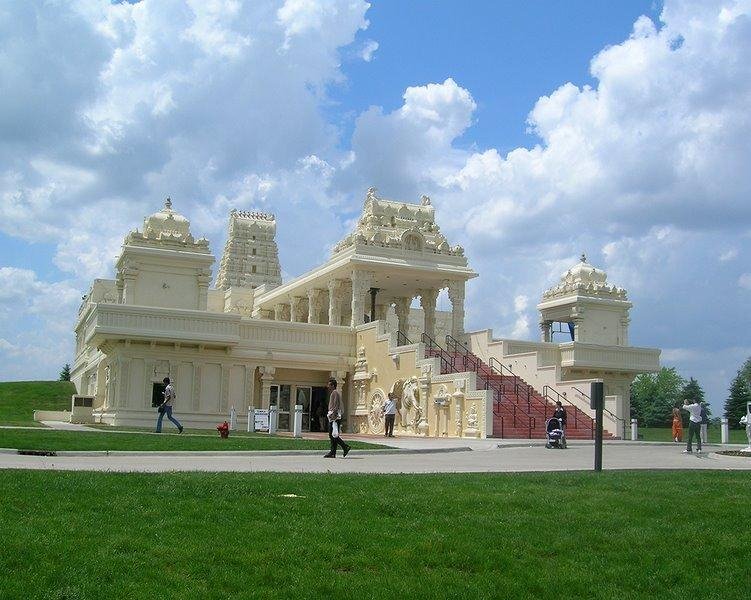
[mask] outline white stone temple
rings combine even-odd
[[[113,279],[96,279],[82,302],[75,328],[77,353],[71,376],[80,394],[94,396],[95,420],[112,425],[152,426],[164,376],[172,378],[177,394],[175,412],[188,427],[214,427],[234,408],[242,425],[249,409],[277,407],[279,431],[291,430],[295,404],[302,407],[304,431],[323,431],[327,379],[336,377],[346,405],[346,431],[378,434],[383,431],[382,406],[389,391],[400,399],[396,431],[400,435],[468,437],[543,437],[545,421],[557,399],[564,402],[569,412],[569,437],[591,437],[592,423],[588,394],[590,381],[604,380],[606,393],[605,425],[610,435],[620,437],[629,413],[629,384],[638,373],[659,370],[659,349],[628,347],[629,304],[624,290],[608,284],[606,274],[582,260],[563,275],[560,284],[544,293],[540,302],[541,342],[495,339],[490,330],[464,332],[465,284],[475,277],[461,246],[451,245],[439,229],[429,197],[416,204],[382,199],[371,187],[355,230],[334,247],[328,262],[286,283],[281,282],[274,215],[233,210],[229,217],[229,236],[221,259],[215,288],[211,288],[213,259],[207,239],[192,237],[188,220],[174,211],[169,197],[162,210],[144,219],[143,228],[126,235]],[[451,311],[438,311],[435,304],[441,290],[447,290]]]

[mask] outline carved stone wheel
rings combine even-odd
[[[371,398],[368,416],[368,423],[371,434],[382,434],[385,430],[385,419],[382,412],[385,402],[384,398],[380,394],[376,394]]]

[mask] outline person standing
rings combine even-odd
[[[708,428],[709,421],[708,414],[706,406],[706,402],[702,401],[701,404],[701,414],[700,412],[701,419],[700,434],[700,438],[703,444],[707,444]]]
[[[388,399],[384,406],[383,411],[385,418],[385,437],[393,437],[393,433],[396,411],[396,401],[394,393],[388,393]]]
[[[701,416],[701,406],[698,401],[691,402],[688,398],[684,400],[683,410],[689,411],[689,428],[687,440],[687,447],[684,453],[692,453],[692,440],[695,434],[698,442],[697,452],[702,453],[702,441],[700,436]]]
[[[340,392],[337,388],[337,382],[335,378],[330,378],[328,382],[328,389],[330,393],[327,416],[329,421],[328,427],[330,442],[330,452],[323,457],[326,458],[335,458],[338,445],[342,447],[344,457],[346,457],[350,450],[350,446],[343,441],[341,437],[341,428],[342,406],[341,396]]]
[[[677,404],[672,410],[672,435],[675,443],[678,443],[682,441],[683,432],[682,421],[682,417],[680,411]]]
[[[566,430],[567,414],[565,409],[562,405],[562,401],[556,401],[556,407],[552,417],[556,418],[559,422],[560,428],[563,432],[561,439],[561,446],[566,449]]]
[[[176,398],[174,388],[171,383],[169,377],[166,377],[162,380],[166,387],[163,393],[164,397],[164,402],[158,407],[158,418],[156,428],[156,433],[161,433],[162,427],[162,421],[165,415],[177,427],[180,434],[183,432],[183,427],[178,420],[172,416],[173,403]]]

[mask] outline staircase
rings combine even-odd
[[[440,359],[441,374],[465,372],[475,372],[477,380],[477,389],[492,390],[493,412],[492,437],[510,439],[546,439],[546,420],[552,416],[555,409],[555,400],[561,400],[567,413],[566,439],[594,439],[594,420],[563,396],[559,396],[555,391],[546,387],[544,396],[493,357],[487,364],[469,350],[466,345],[447,335],[445,349],[424,333],[421,340],[426,345],[426,356]],[[614,438],[610,432],[603,431],[603,438]]]

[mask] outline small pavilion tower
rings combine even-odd
[[[211,281],[211,266],[215,260],[209,249],[209,242],[204,238],[195,240],[190,232],[190,222],[172,209],[172,200],[168,197],[162,210],[144,219],[143,231],[133,230],[126,236],[116,266],[116,284],[118,303],[132,305],[195,310],[207,310],[208,286]]]
[[[542,341],[548,342],[552,341],[554,323],[567,323],[573,341],[585,343],[612,346],[628,346],[629,309],[633,306],[627,299],[626,290],[608,284],[606,273],[587,263],[586,256],[582,254],[580,261],[562,276],[559,284],[544,292],[541,301],[537,307],[540,312],[540,326],[542,334]]]
[[[233,288],[254,288],[266,284],[269,290],[281,284],[280,268],[277,245],[275,241],[276,224],[274,215],[263,213],[232,210],[230,214],[228,239],[226,243],[221,261],[216,288],[226,290]]]

